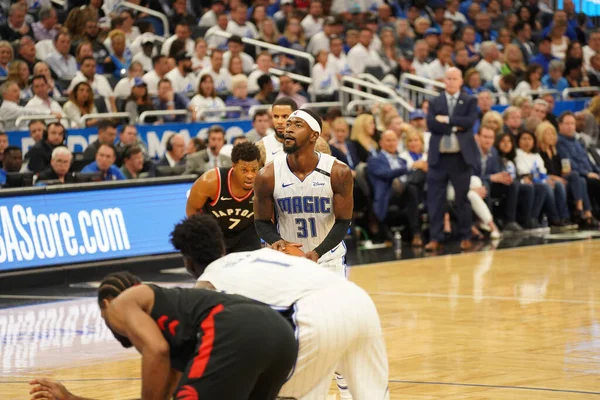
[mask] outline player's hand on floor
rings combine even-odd
[[[271,248],[278,251],[285,251],[285,247],[287,246],[296,247],[302,247],[302,245],[301,244],[289,242],[285,240],[279,240],[271,245]]]
[[[34,387],[30,390],[31,398],[32,399],[41,400],[39,399],[47,400],[69,400],[73,398],[72,394],[60,383],[49,379],[43,378],[38,378],[29,382]]]
[[[319,257],[317,253],[315,251],[311,251],[307,253],[306,253],[304,257],[316,263],[317,262],[318,262]]]

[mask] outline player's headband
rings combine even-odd
[[[289,118],[295,117],[304,120],[309,126],[312,130],[321,134],[321,129],[319,124],[317,120],[312,116],[308,113],[302,110],[296,110],[291,114]]]

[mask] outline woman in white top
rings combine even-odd
[[[81,82],[76,84],[69,96],[69,101],[66,102],[63,107],[63,111],[70,122],[71,128],[80,128],[92,126],[97,123],[97,119],[89,119],[83,122],[82,117],[87,114],[94,114],[98,112],[94,104],[94,99],[93,90],[87,82]]]
[[[210,58],[207,54],[208,48],[206,41],[202,38],[197,38],[195,42],[195,53],[191,59],[192,63],[192,68],[194,72],[198,72],[207,67],[211,66]]]
[[[339,87],[338,77],[337,77],[332,64],[328,64],[328,58],[329,52],[326,50],[320,50],[316,56],[317,62],[312,69],[312,76],[313,82],[309,90],[312,93],[316,94],[318,101],[332,100]]]
[[[226,106],[223,100],[216,95],[213,79],[210,74],[205,74],[200,79],[198,87],[198,94],[191,99],[190,104],[192,107],[204,109],[222,108]],[[220,111],[218,112],[207,112],[202,119],[206,121],[218,121],[225,117],[225,112]]]
[[[550,224],[554,226],[564,226],[560,219],[558,214],[551,181],[548,180],[546,167],[544,162],[537,150],[537,143],[535,135],[529,132],[521,132],[518,137],[518,147],[516,150],[515,162],[518,176],[521,178],[521,182],[525,184],[533,185],[534,189],[534,204],[532,212],[532,219],[529,228],[539,228],[539,219],[543,213],[547,216]]]
[[[541,80],[543,74],[543,70],[542,66],[536,63],[531,63],[533,64],[528,65],[525,75],[524,80],[519,83],[514,90],[512,94],[513,98],[518,97],[525,97],[533,100],[533,96],[530,93],[533,89],[534,91],[542,89],[542,85]]]
[[[550,31],[548,36],[552,39],[551,50],[552,56],[553,56],[561,60],[564,60],[569,43],[569,39],[566,35],[567,27],[567,22],[558,21],[554,23],[554,25]]]

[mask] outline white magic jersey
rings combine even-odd
[[[366,292],[356,285],[304,258],[287,255],[267,248],[250,252],[232,253],[210,264],[198,280],[210,282],[217,291],[244,296],[265,303],[278,310],[286,311],[293,307],[292,319],[295,325],[298,344],[298,356],[290,377],[279,393],[279,397],[290,397],[300,400],[326,400],[334,371],[343,374],[347,381],[349,389],[355,400],[388,400],[388,365],[385,345],[378,314],[373,302]]]
[[[271,133],[260,140],[264,143],[266,156],[265,165],[272,161],[277,154],[283,154],[283,144],[276,139],[275,133]]]
[[[331,183],[331,169],[337,158],[330,155],[318,153],[319,159],[316,169],[302,181],[290,170],[285,153],[280,156],[275,157],[273,161],[274,171],[274,197],[276,220],[280,236],[285,240],[302,244],[301,250],[306,253],[315,249],[327,236],[335,223],[335,216],[333,206],[333,191]],[[318,262],[322,264],[335,259],[342,260],[347,252],[343,241],[320,258]]]

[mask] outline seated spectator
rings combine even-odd
[[[120,80],[115,87],[113,92],[115,97],[118,98],[124,99],[128,98],[131,94],[132,87],[133,87],[135,82],[135,78],[137,78],[143,82],[142,77],[144,75],[144,71],[141,63],[135,61],[130,64],[128,71],[128,76]]]
[[[0,36],[1,38],[10,42],[18,40],[25,35],[31,35],[31,27],[26,23],[27,7],[20,3],[16,3],[11,5],[8,11],[8,19],[2,24],[0,24]]]
[[[133,11],[129,9],[123,9],[118,13],[122,21],[122,25],[118,28],[123,31],[126,36],[126,41],[128,45],[131,45],[135,39],[141,35],[140,31],[138,27],[134,25],[135,19]]]
[[[111,74],[117,79],[124,78],[129,67],[132,61],[132,55],[130,50],[126,46],[126,37],[123,31],[119,30],[112,30],[108,37],[110,41],[112,50],[111,53],[104,63],[104,72]]]
[[[241,57],[238,55],[232,55],[230,60],[229,63],[228,70],[230,74],[232,77],[239,74],[245,75],[243,69],[243,65]]]
[[[481,179],[489,194],[487,197],[488,201],[492,198],[498,198],[502,200],[501,204],[503,213],[503,230],[508,231],[518,232],[524,230],[516,221],[519,196],[519,182],[516,176],[516,170],[512,161],[506,159],[504,160],[500,157],[498,151],[494,146],[494,140],[495,136],[494,131],[483,125],[476,136],[481,163],[475,167],[473,173]],[[507,137],[510,142],[510,136]]]
[[[547,119],[549,105],[547,104],[549,103],[542,99],[536,99],[533,104],[533,106],[531,116],[536,118],[540,122],[546,121]]]
[[[61,32],[54,38],[54,44],[55,50],[46,58],[44,60],[56,75],[60,79],[71,79],[77,74],[77,64],[75,59],[69,52],[71,45],[71,37],[69,33],[65,32]]]
[[[506,75],[499,75],[495,77],[489,82],[485,85],[486,89],[495,94],[497,104],[504,105],[510,104],[511,99],[514,97],[513,90],[515,89],[517,80],[516,76],[512,74]]]
[[[210,9],[203,14],[198,23],[198,26],[203,27],[211,27],[217,25],[217,15],[222,14],[225,10],[225,4],[223,0],[212,0]]]
[[[227,38],[222,37],[214,34],[216,32],[226,32],[229,21],[229,15],[223,12],[217,15],[217,23],[207,30],[205,35],[209,49],[217,49],[220,51],[225,51],[227,47]]]
[[[18,54],[16,58],[26,63],[29,71],[33,71],[36,63],[40,61],[36,56],[36,52],[35,43],[30,36],[24,36],[18,41],[17,54]]]
[[[226,68],[229,68],[229,64],[232,56],[238,56],[241,58],[243,69],[243,74],[251,74],[254,64],[254,59],[249,55],[243,51],[244,45],[241,37],[237,36],[232,36],[227,40],[228,51],[223,54],[223,63]]]
[[[505,47],[504,54],[504,63],[501,68],[501,74],[504,76],[510,75],[514,75],[517,81],[523,79],[525,74],[526,69],[523,54],[517,44],[512,43]]]
[[[247,77],[242,74],[232,76],[232,95],[227,98],[225,102],[225,106],[235,106],[242,107],[243,111],[241,112],[231,111],[227,113],[227,118],[244,118],[248,116],[248,110],[255,105],[259,105],[258,101],[251,97],[248,97],[248,90]]]
[[[156,36],[150,32],[146,32],[139,37],[134,41],[130,47],[130,49],[133,55],[132,63],[139,62],[142,66],[144,72],[150,72],[153,68],[153,59],[157,54],[156,50],[155,45]]]
[[[330,64],[333,66],[335,73],[341,76],[350,75],[352,74],[346,55],[343,49],[343,39],[338,36],[332,36],[329,41],[330,53],[328,57],[328,65]]]
[[[87,173],[102,172],[103,174],[102,181],[125,180],[127,179],[117,166],[114,165],[116,158],[116,151],[113,144],[101,144],[98,149],[95,155],[95,161],[89,164],[82,169],[81,173]]]
[[[452,46],[446,44],[442,44],[437,50],[437,55],[435,59],[428,65],[428,77],[435,80],[443,81],[447,70],[452,66]]]
[[[40,9],[38,15],[39,21],[33,24],[32,25],[32,30],[33,36],[36,41],[49,40],[54,40],[59,30],[56,28],[59,26],[58,23],[57,13],[55,9],[50,6],[45,6]]]
[[[83,60],[79,70],[71,82],[67,91],[69,93],[73,90],[74,86],[80,82],[87,82],[93,90],[95,96],[100,96],[105,100],[107,108],[109,112],[116,112],[117,110],[115,97],[111,86],[107,78],[103,75],[96,73],[96,60],[92,57],[85,57]]]
[[[588,44],[583,47],[584,63],[584,67],[588,70],[593,67],[591,58],[595,55],[600,55],[600,31],[590,32]]]
[[[544,36],[538,44],[538,54],[531,58],[531,62],[541,65],[543,72],[544,77],[549,71],[549,64],[553,61],[558,59],[552,55],[551,47],[552,39]]]
[[[0,131],[0,168],[2,168],[3,156],[4,151],[9,145],[8,139],[8,135],[4,132]]]
[[[241,37],[255,39],[258,37],[258,32],[255,26],[251,22],[247,21],[248,16],[247,12],[248,8],[245,4],[241,3],[231,11],[231,19],[228,23],[226,31],[234,35]]]
[[[122,156],[124,149],[128,146],[135,146],[139,147],[142,151],[144,155],[144,163],[150,160],[148,155],[148,151],[146,145],[138,136],[137,128],[133,125],[124,125],[121,129],[119,133],[119,138],[115,146],[117,153],[117,160],[116,165],[121,166],[123,158]]]
[[[66,130],[63,125],[57,122],[53,122],[48,125],[41,141],[35,144],[28,152],[29,161],[28,166],[28,170],[37,174],[50,166],[51,157],[53,150],[57,147],[65,145],[66,135]]]
[[[254,113],[252,121],[253,129],[249,131],[246,135],[247,140],[252,143],[256,143],[262,139],[270,133],[271,119],[267,110],[259,110]]]
[[[186,150],[186,157],[192,154],[200,151],[206,149],[206,145],[204,141],[200,138],[194,137],[195,138],[191,138],[187,145]]]
[[[307,38],[310,39],[317,33],[323,30],[323,26],[324,20],[322,16],[323,12],[323,3],[319,0],[314,0],[310,2],[308,13],[304,18],[301,23],[303,29]]]
[[[2,169],[0,169],[0,186],[6,184],[6,179],[7,173],[17,173],[21,171],[22,167],[22,152],[20,148],[15,146],[8,146],[3,150],[2,163]]]
[[[26,104],[25,109],[38,110],[42,114],[51,114],[62,118],[62,109],[58,102],[49,97],[49,87],[46,78],[41,75],[35,75],[32,80],[32,90],[34,95],[32,99]]]
[[[280,90],[278,95],[276,99],[287,97],[291,98],[301,109],[304,104],[308,103],[308,99],[306,97],[299,93],[301,87],[294,82],[290,77],[286,75],[282,75],[280,78]]]
[[[75,52],[75,58],[79,67],[83,61],[84,57],[93,57],[93,46],[91,42],[85,40],[78,43]],[[103,70],[102,66],[102,71],[98,71],[98,65],[96,72],[100,74]]]
[[[529,98],[523,97],[514,97],[512,101],[511,100],[511,105],[516,107],[520,109],[522,119],[524,120],[530,116],[532,111],[532,103]]]
[[[88,114],[97,114],[98,111],[94,103],[94,95],[91,86],[86,82],[83,81],[76,84],[74,88],[69,95],[69,100],[64,104],[63,109],[64,114],[70,121],[72,128],[82,128],[96,125],[98,123],[98,119],[90,119],[84,120],[83,117]]]
[[[557,150],[561,159],[568,159],[571,172],[585,179],[587,187],[587,191],[592,204],[598,204],[600,201],[600,177],[598,167],[591,163],[584,147],[575,137],[576,131],[576,122],[574,114],[569,111],[564,111],[558,119],[559,129],[559,135],[557,145]],[[587,221],[596,225],[595,221]]]
[[[495,76],[500,75],[502,66],[498,60],[500,55],[497,45],[492,41],[486,41],[481,44],[480,50],[482,58],[477,64],[475,68],[480,74],[481,78],[484,82],[492,81]]]
[[[588,75],[589,85],[592,86],[600,86],[600,52],[590,57],[590,66],[587,71]]]
[[[6,77],[8,74],[8,66],[10,62],[14,59],[14,51],[12,45],[7,41],[2,40],[0,43],[0,77]]]
[[[361,114],[356,119],[352,128],[351,135],[351,140],[356,143],[357,153],[360,162],[367,162],[367,159],[371,156],[377,156],[379,148],[376,140],[375,139],[375,121],[373,115],[369,114]]]
[[[373,34],[371,30],[365,28],[361,30],[358,43],[347,53],[347,58],[350,68],[354,74],[359,74],[365,72],[366,68],[381,68],[383,73],[383,62],[376,51],[370,49],[370,46],[373,41]]]
[[[272,80],[269,75],[261,75],[257,80],[257,86],[259,87],[259,91],[254,97],[260,104],[265,105],[269,105],[274,102],[276,97],[276,93],[274,93],[274,85]]]
[[[473,66],[469,61],[467,48],[463,49],[459,49],[454,52],[453,61],[454,66],[460,70],[464,74]]]
[[[566,35],[567,27],[567,23],[564,21],[557,21],[551,28],[548,36],[552,39],[551,49],[552,55],[558,59],[564,60],[569,42],[569,39]]]
[[[349,127],[344,118],[338,117],[333,120],[331,124],[332,137],[329,142],[330,147],[334,147],[343,154],[345,160],[341,160],[344,162],[354,171],[356,166],[360,163],[357,150],[356,143],[349,139]]]
[[[597,95],[591,99],[588,107],[581,112],[584,121],[582,129],[577,131],[587,134],[591,139],[593,145],[597,146],[600,138],[600,95]]]
[[[470,68],[465,72],[464,77],[464,82],[463,89],[467,94],[472,95],[477,95],[485,89],[482,85],[480,74],[476,69]]]
[[[569,82],[562,76],[565,70],[565,66],[563,62],[559,60],[554,60],[549,63],[548,74],[543,77],[542,80],[543,88],[551,90],[557,90],[555,97],[560,98],[562,95],[563,90],[569,88]]]
[[[195,87],[198,87],[199,82],[200,78],[206,74],[210,74],[213,79],[215,89],[217,93],[221,93],[226,92],[231,89],[231,76],[227,68],[223,68],[223,52],[218,50],[213,50],[211,54],[211,65],[201,71],[198,76]]]
[[[19,106],[20,91],[17,83],[13,81],[7,81],[0,86],[0,96],[2,96],[3,101],[0,107],[0,114],[4,123],[4,129],[8,131],[16,129],[15,122],[18,117],[26,115],[47,114],[46,110],[42,107],[25,107]],[[58,118],[62,117],[62,113],[56,112],[52,114]]]
[[[142,112],[155,110],[151,99],[148,93],[147,85],[143,79],[138,77],[139,78],[134,78],[133,87],[125,105],[125,112],[130,113],[132,121],[137,121]],[[150,123],[156,121],[156,117],[149,117],[143,122]]]
[[[173,134],[167,139],[166,146],[166,151],[163,157],[157,162],[156,166],[168,166],[173,167],[179,165],[186,165],[185,142],[184,137],[180,134]]]
[[[555,129],[558,125],[557,118],[553,113],[555,105],[556,99],[557,98],[553,95],[548,93],[542,95],[542,100],[543,100],[547,103],[546,120],[547,120],[552,123],[555,127]]]
[[[170,81],[168,78],[164,78],[159,81],[158,88],[158,97],[153,100],[153,105],[155,110],[190,110],[193,114],[193,109],[189,104],[188,98],[174,91]],[[183,122],[187,120],[187,114],[183,115],[164,115],[159,118],[167,122]]]
[[[259,90],[258,80],[261,76],[266,75],[270,76],[273,84],[273,90],[278,91],[279,89],[279,78],[270,75],[269,69],[273,66],[272,57],[269,52],[264,51],[259,53],[256,59],[256,64],[257,68],[249,74],[248,81],[248,89],[249,93],[257,93],[260,89]]]
[[[523,128],[523,120],[521,116],[521,111],[518,107],[510,106],[504,110],[503,114],[504,128],[503,127],[504,132],[512,134],[516,138],[520,133]]]
[[[136,179],[140,178],[140,174],[144,168],[144,155],[142,150],[139,146],[135,145],[127,145],[124,149],[122,155],[123,165],[120,169],[121,173],[125,176],[126,179]]]
[[[409,172],[407,174],[407,183],[414,186],[417,189],[419,205],[425,200],[425,187],[426,179],[427,165],[426,163],[422,169],[413,169],[413,165],[415,162],[422,161],[427,162],[427,154],[425,151],[425,142],[422,133],[411,127],[407,129],[403,136],[404,142],[404,146],[398,146],[406,149],[399,153],[399,157],[403,159],[406,163],[406,167]]]
[[[83,156],[84,161],[88,162],[92,162],[96,158],[96,154],[99,148],[104,144],[109,145],[114,147],[114,145],[117,134],[116,126],[114,122],[110,120],[103,119],[99,121],[97,126],[98,132],[98,136],[97,140],[89,145],[84,151]],[[114,163],[116,159],[111,162],[111,164]]]
[[[191,59],[192,63],[192,68],[194,72],[198,72],[205,68],[210,66],[210,58],[208,54],[208,46],[206,42],[203,38],[197,38],[195,42],[195,52]]]
[[[309,88],[309,92],[313,92],[316,96],[317,102],[328,101],[333,101],[336,97],[339,86],[338,79],[334,69],[333,64],[328,64],[328,50],[320,50],[316,57],[317,63],[313,66],[311,76],[313,80],[312,84]]]
[[[543,71],[542,67],[538,64],[533,63],[528,65],[525,73],[524,80],[518,84],[513,92],[512,96],[516,97],[519,96],[524,97],[533,98],[531,91],[537,91],[542,89],[543,85],[541,81]]]
[[[191,38],[190,22],[191,22],[189,18],[181,18],[177,23],[174,28],[175,34],[164,41],[161,50],[161,54],[165,56],[170,56],[170,52],[172,44],[176,40],[180,40],[184,42],[185,46],[184,50],[189,54],[194,54],[194,42]]]
[[[45,62],[41,61],[36,63],[33,69],[33,75],[35,76],[40,75],[45,77],[48,84],[49,96],[56,100],[61,98],[62,96],[61,88],[58,87],[55,81],[52,76],[49,66]],[[34,96],[30,86],[31,93],[28,94],[28,96]]]
[[[184,51],[180,51],[175,55],[176,67],[166,74],[165,77],[170,80],[174,91],[178,93],[185,94],[191,91],[194,91],[195,76],[194,76],[192,67],[191,56]]]
[[[158,92],[158,82],[163,79],[167,72],[169,72],[168,67],[168,61],[166,56],[162,55],[158,55],[153,57],[153,70],[145,74],[142,78],[147,85],[149,95],[156,95]]]
[[[70,150],[67,147],[59,146],[54,148],[51,154],[51,159],[50,164],[47,168],[40,172],[38,176],[37,182],[53,180],[58,180],[63,184],[75,183],[73,175],[69,173],[73,156]]]
[[[480,124],[494,130],[495,134],[498,135],[504,131],[504,121],[500,113],[492,110],[487,112],[483,117]]]
[[[576,63],[572,64],[567,64],[565,70],[565,78],[568,82],[569,88],[580,88],[589,86],[588,79],[587,75],[583,76],[582,71],[582,67],[580,63]],[[572,97],[586,97],[590,95],[590,93],[580,92],[575,92],[570,95]]]
[[[190,104],[196,113],[200,109],[224,108],[225,104],[222,99],[217,96],[215,89],[213,80],[211,74],[206,74],[201,77],[197,88],[198,90],[197,94],[191,99]],[[206,121],[214,121],[219,120],[225,117],[225,111],[218,111],[216,112],[208,112],[204,114],[203,119]]]
[[[208,129],[207,148],[198,152],[189,155],[186,160],[186,168],[184,174],[195,174],[200,175],[212,168],[225,168],[231,166],[231,158],[221,153],[221,151],[225,145],[225,131],[220,125],[213,125]]]
[[[408,171],[405,160],[399,157],[397,152],[398,140],[396,134],[391,131],[385,131],[381,136],[380,142],[381,150],[374,156],[369,158],[368,165],[368,177],[373,187],[373,210],[379,221],[390,226],[400,225],[396,215],[390,221],[389,211],[392,206],[400,210],[408,221],[409,229],[409,234],[412,238],[412,246],[421,246],[422,242],[420,232],[418,206],[418,195],[416,189],[401,178],[407,175]],[[420,160],[413,163],[413,168],[427,170],[427,162]]]
[[[301,51],[305,51],[307,43],[304,32],[301,26],[299,17],[293,16],[288,19],[283,35],[279,39],[277,44],[284,47]],[[280,54],[278,64],[280,68],[288,70],[293,69],[296,63],[294,57],[283,54]]]
[[[569,215],[567,205],[566,192],[563,191],[559,197],[554,196],[553,186],[549,183],[547,176],[547,171],[543,160],[537,151],[537,143],[535,137],[531,132],[524,131],[519,134],[515,160],[518,174],[524,184],[532,185],[534,190],[534,207],[532,213],[532,220],[529,227],[534,229],[539,227],[542,214],[545,214],[548,218],[549,224],[556,227],[563,227],[565,224],[562,219],[568,219]]]
[[[30,138],[34,140],[34,143],[38,143],[42,140],[44,132],[46,131],[46,123],[42,120],[31,120],[28,125]],[[0,114],[3,112],[0,110]],[[25,158],[28,159],[27,155]]]

